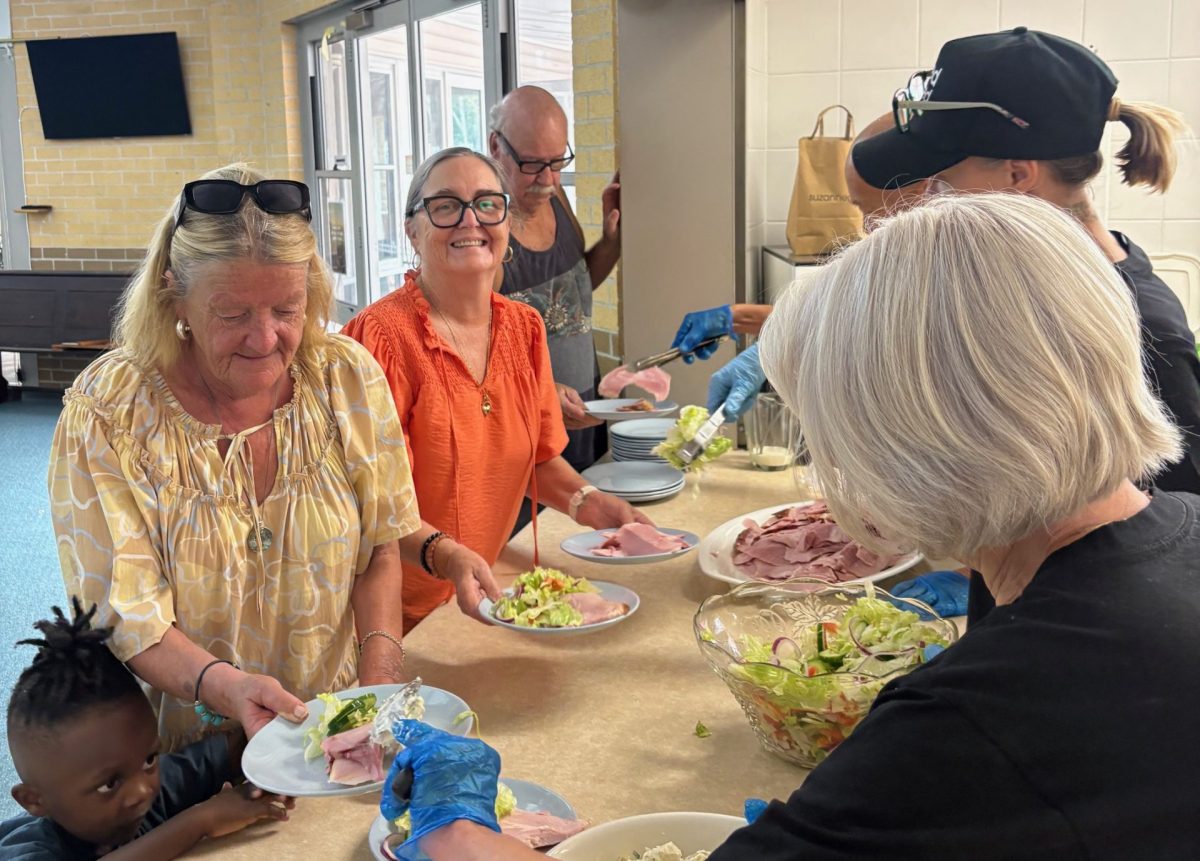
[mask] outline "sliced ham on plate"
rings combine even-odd
[[[733,564],[750,578],[761,580],[780,580],[795,577],[810,577],[831,583],[843,582],[873,575],[896,564],[905,554],[899,552],[886,554],[875,553],[852,539],[832,518],[824,501],[778,511],[761,525],[749,520],[734,544]]]
[[[656,555],[685,549],[689,546],[686,540],[679,536],[666,535],[648,524],[638,523],[632,523],[621,526],[616,532],[606,533],[604,542],[590,551],[594,555],[604,557],[630,557]]]
[[[330,782],[351,786],[384,780],[385,774],[382,765],[383,749],[369,740],[371,725],[364,725],[326,738],[321,745],[326,761]]]
[[[536,812],[516,809],[508,816],[500,820],[501,832],[518,840],[533,849],[552,846],[586,829],[589,824],[584,820],[577,819],[569,820],[563,819],[544,812]]]
[[[625,387],[631,385],[637,386],[653,396],[656,401],[663,401],[668,397],[671,381],[670,376],[660,368],[651,368],[637,373],[623,365],[604,375],[598,387],[598,393],[604,398],[618,398]]]
[[[581,625],[593,624],[620,617],[628,613],[630,608],[628,604],[610,601],[593,592],[571,593],[563,596],[563,600],[581,613],[583,617]]]

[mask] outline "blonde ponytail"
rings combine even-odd
[[[1146,102],[1118,102],[1114,99],[1116,119],[1125,125],[1131,133],[1130,139],[1116,155],[1116,161],[1122,173],[1124,184],[1132,186],[1145,185],[1160,193],[1167,192],[1177,167],[1176,139],[1186,133],[1187,126],[1181,113],[1170,108]]]

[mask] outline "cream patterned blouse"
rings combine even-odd
[[[141,367],[122,349],[94,361],[66,394],[52,449],[48,489],[66,591],[99,605],[98,623],[115,626],[112,649],[125,662],[158,642],[172,623],[197,644],[251,672],[270,675],[303,700],[344,687],[356,677],[355,628],[349,599],[356,577],[365,570],[375,547],[418,530],[420,522],[403,435],[388,385],[370,353],[349,338],[334,335],[315,369],[293,368],[294,396],[273,418],[279,462],[276,484],[258,510],[263,524],[274,536],[261,555],[247,545],[253,522],[242,470],[227,468],[217,448],[218,426],[202,424],[184,411],[156,370]],[[159,716],[160,734],[172,748],[201,735],[203,727],[191,703],[148,689]]]

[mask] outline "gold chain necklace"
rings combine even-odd
[[[481,412],[485,417],[489,416],[492,409],[492,404],[485,385],[490,364],[492,333],[492,308],[489,298],[489,320],[487,330],[487,346],[483,374],[481,378],[482,382],[476,382],[474,372],[467,363],[466,355],[459,343],[453,328],[440,308],[430,303],[446,327],[453,343],[471,379],[481,394]],[[422,282],[422,289],[428,301],[428,293]]]

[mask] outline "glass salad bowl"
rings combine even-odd
[[[816,766],[854,730],[886,683],[928,661],[958,638],[957,627],[921,602],[893,596],[871,583],[828,584],[804,578],[774,583],[750,582],[704,601],[694,617],[693,630],[703,656],[731,690],[766,750],[807,769]]]

